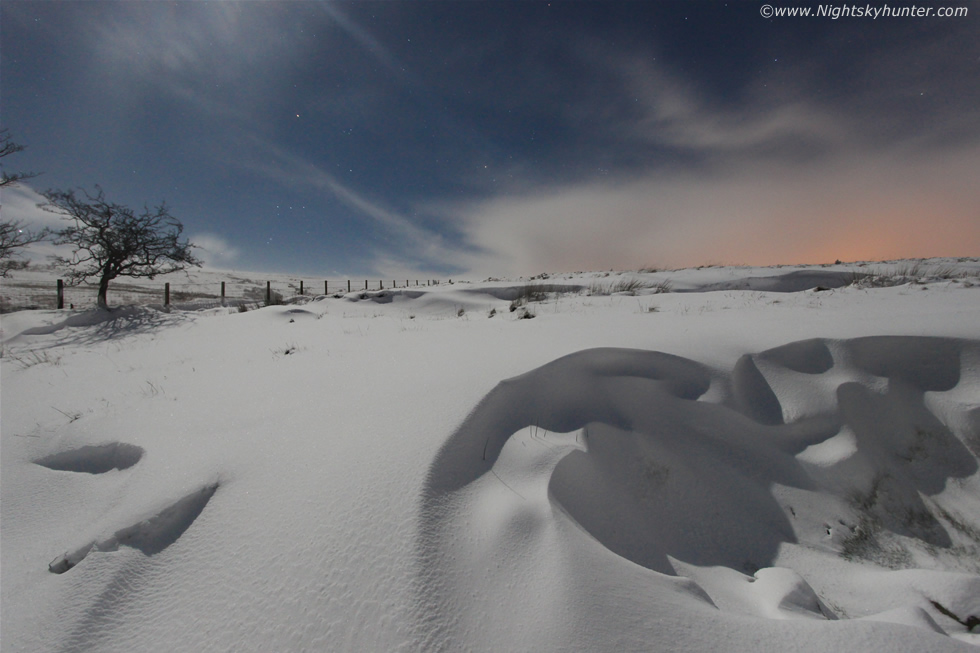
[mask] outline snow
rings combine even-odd
[[[980,260],[941,260],[922,263],[909,281],[910,263],[568,274],[312,297],[242,313],[231,307],[200,310],[24,311],[2,315],[0,642],[4,651],[306,651],[758,651],[969,651],[979,644],[980,549]],[[617,292],[630,279],[642,286]]]

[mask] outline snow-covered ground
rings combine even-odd
[[[980,260],[825,267],[727,268],[637,273],[587,273],[322,296],[241,313],[231,308],[185,311],[123,306],[111,312],[25,311],[2,315],[2,423],[0,461],[2,651],[971,651],[980,641]]]

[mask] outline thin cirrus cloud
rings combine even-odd
[[[170,12],[162,12],[156,3],[113,3],[112,11],[85,13],[86,37],[101,65],[94,67],[101,74],[118,75],[117,89],[128,92],[142,84],[154,86],[216,114],[251,122],[289,90],[287,80],[310,65],[309,57],[329,49],[342,58],[344,41],[354,43],[389,73],[407,79],[405,69],[383,44],[344,12],[339,3],[320,1],[300,3],[246,3],[220,2],[175,4]]]
[[[83,12],[88,34],[86,41],[99,65],[91,66],[92,73],[112,78],[112,84],[99,84],[100,89],[117,89],[118,95],[114,102],[133,103],[143,100],[143,95],[153,90],[170,94],[195,106],[199,110],[229,119],[249,120],[263,97],[274,91],[277,84],[275,72],[292,58],[300,56],[302,40],[282,37],[289,30],[285,15],[274,13],[275,4],[245,7],[233,2],[174,4],[171,11],[161,11],[157,3],[115,3],[101,12],[95,7]]]
[[[373,270],[383,270],[388,274],[411,274],[437,265],[461,266],[465,261],[463,253],[448,243],[444,234],[417,224],[404,215],[353,189],[315,163],[292,153],[272,143],[252,136],[249,140],[253,155],[237,159],[235,164],[255,175],[289,187],[312,189],[335,199],[361,218],[367,218],[386,234],[387,243],[376,243],[369,255],[372,259],[370,265]]]
[[[323,47],[322,39],[339,38],[341,32],[404,84],[409,76],[395,58],[372,34],[353,21],[336,3],[305,3],[311,20],[305,22],[273,3],[244,10],[238,3],[220,2],[206,5],[177,7],[173,13],[161,16],[153,9],[154,21],[138,6],[126,6],[125,11],[113,13],[110,20],[91,22],[97,54],[118,79],[117,88],[133,88],[135,80],[141,80],[203,114],[226,121],[220,131],[211,137],[215,146],[206,153],[217,165],[240,170],[283,187],[310,189],[341,203],[361,219],[365,219],[387,233],[386,242],[374,242],[366,264],[368,268],[403,271],[429,267],[435,260],[443,267],[458,257],[455,252],[445,247],[443,235],[417,225],[400,213],[385,207],[383,199],[371,198],[339,180],[315,161],[269,139],[265,116],[281,109],[282,97],[290,92],[284,85],[290,67],[300,67],[307,53]],[[195,238],[206,252],[208,264],[225,265],[239,259],[239,252],[213,233]],[[351,93],[365,95],[374,103],[384,100],[375,92],[364,88]],[[351,110],[350,94],[345,94],[343,102],[332,101]],[[315,47],[307,39],[316,32],[319,41]]]

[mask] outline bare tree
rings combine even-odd
[[[27,267],[29,261],[14,259],[14,253],[27,245],[45,240],[50,234],[50,230],[32,231],[24,227],[21,221],[0,219],[0,277],[6,277],[10,271]],[[26,147],[11,140],[8,130],[4,127],[0,132],[0,158],[22,151]],[[37,173],[8,173],[0,163],[0,188],[6,187],[24,179],[35,177]]]
[[[8,129],[3,127],[0,131],[0,158],[22,151],[26,147],[11,140]],[[16,183],[24,179],[28,179],[37,176],[38,173],[29,172],[23,173],[21,172],[9,173],[4,170],[2,164],[0,164],[0,188]]]
[[[72,223],[69,227],[56,232],[55,245],[74,245],[75,251],[70,258],[54,257],[56,262],[66,268],[70,282],[77,283],[98,277],[98,306],[108,309],[107,296],[109,282],[118,277],[153,278],[158,275],[179,271],[191,266],[200,266],[201,262],[192,253],[193,245],[180,238],[183,228],[182,223],[170,214],[164,203],[152,209],[146,207],[138,214],[128,207],[107,201],[101,187],[97,186],[95,196],[82,189],[83,197],[77,196],[73,190],[65,191],[49,190],[41,194],[49,201],[40,208],[61,215]]]
[[[46,229],[37,232],[26,229],[20,221],[1,220],[0,225],[0,277],[6,277],[10,271],[27,268],[29,261],[14,258],[14,254],[17,250],[30,244],[45,240],[51,233]]]

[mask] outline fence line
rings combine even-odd
[[[306,285],[305,280],[278,282],[266,281],[264,289],[254,281],[236,280],[228,282],[190,282],[179,284],[143,285],[122,281],[111,284],[108,295],[109,305],[142,304],[162,304],[166,306],[193,308],[240,305],[245,304],[270,305],[283,303],[288,297],[318,295],[319,286]],[[61,279],[57,279],[55,284],[41,283],[5,284],[0,295],[0,313],[28,309],[71,308],[84,308],[96,305],[97,290],[91,285],[68,285]],[[347,279],[338,281],[323,280],[323,295],[340,295],[352,292],[377,291],[394,288],[427,287],[441,284],[439,280],[375,280],[365,279],[362,286],[360,280]]]

